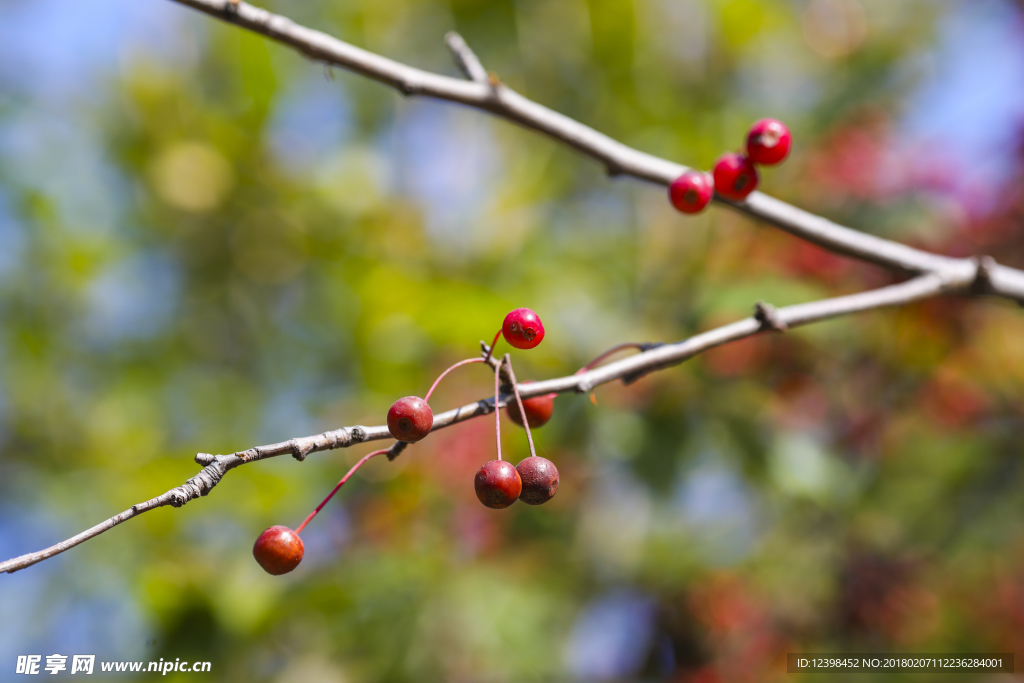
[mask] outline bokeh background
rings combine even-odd
[[[395,397],[423,393],[440,369],[475,352],[513,306],[537,309],[548,330],[543,346],[514,356],[520,378],[569,374],[606,347],[625,341],[672,341],[749,314],[755,300],[784,305],[886,284],[891,274],[834,256],[718,207],[695,219],[673,213],[662,188],[605,176],[598,165],[543,138],[469,109],[401,95],[164,0],[0,0],[0,550],[4,558],[41,548],[181,483],[197,471],[195,452],[225,453],[346,425],[380,424]],[[249,465],[231,472],[208,498],[148,513],[66,554],[0,580],[0,680],[13,679],[16,654],[95,653],[100,660],[211,660],[213,681],[782,681],[787,651],[1024,652],[1024,413],[1024,313],[1005,302],[943,299],[737,343],[635,383],[557,399],[554,419],[536,434],[540,450],[561,468],[561,491],[546,507],[488,511],[474,499],[474,469],[494,456],[493,423],[482,419],[435,434],[393,462],[372,462],[306,531],[306,559],[292,575],[268,577],[251,558],[252,541],[270,524],[296,526],[367,447]],[[646,151],[706,169],[762,116],[783,118],[795,134],[793,157],[763,174],[763,190],[854,227],[948,254],[985,254],[1024,267],[1024,5],[1003,0],[385,0],[274,2],[265,6],[393,59],[456,75],[441,36],[458,29],[489,68],[522,93]],[[452,375],[435,396],[440,409],[486,396],[492,376],[473,365]],[[505,421],[504,446],[514,461],[528,452],[522,431]],[[928,680],[1004,680],[989,676],[928,674]],[[850,680],[908,680],[860,674]]]

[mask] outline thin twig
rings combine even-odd
[[[475,82],[485,84],[489,82],[488,74],[475,54],[459,34],[453,31],[445,35],[445,42],[453,54],[457,64],[466,77]]]
[[[632,148],[579,122],[523,97],[503,84],[491,79],[486,83],[448,77],[409,66],[351,45],[321,32],[297,24],[287,18],[242,2],[229,10],[229,0],[172,0],[289,46],[314,60],[336,65],[388,85],[407,95],[421,95],[472,106],[551,137],[599,161],[614,175],[627,175],[666,186],[689,168]],[[896,242],[848,228],[756,191],[743,202],[733,202],[716,196],[715,201],[770,224],[831,251],[908,274],[941,273],[955,281],[978,272],[978,264],[967,258],[954,258],[930,253]],[[1024,303],[1024,272],[992,262],[988,268],[988,292]]]
[[[352,426],[225,455],[197,454],[196,461],[206,467],[184,484],[109,519],[67,540],[40,551],[23,555],[0,563],[0,572],[13,572],[58,554],[148,510],[167,505],[179,507],[209,492],[229,470],[245,463],[290,454],[300,460],[310,453],[348,447],[360,443],[391,438],[386,425],[372,427]],[[756,318],[750,317],[694,336],[683,341],[663,345],[585,372],[548,380],[518,385],[520,397],[525,398],[551,393],[588,393],[597,386],[619,379],[630,382],[651,372],[676,365],[708,349],[758,334],[764,327]],[[936,274],[927,274],[902,283],[860,293],[776,309],[776,318],[791,328],[855,312],[905,304],[944,294],[966,293],[973,284],[974,276],[962,281],[949,281]],[[484,399],[435,415],[432,430],[442,429],[492,412],[505,406],[511,395],[498,393],[496,397]],[[397,442],[390,450],[400,452],[403,443]],[[497,378],[503,364],[497,364],[495,371]]]

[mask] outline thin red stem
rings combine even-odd
[[[372,457],[388,452],[389,449],[382,449],[371,452],[358,461],[344,476],[327,496],[316,508],[313,512],[309,514],[296,530],[296,534],[299,534],[306,526],[320,511],[357,470]]]
[[[501,365],[499,364],[495,369],[495,390],[494,407],[496,431],[497,460],[502,460],[501,454],[500,431],[500,418],[498,406],[499,398],[499,378]]]
[[[512,366],[509,353],[504,356],[504,362],[507,364],[509,375],[524,427],[525,428],[532,457],[536,457],[536,453],[527,415],[519,392],[518,385]]]
[[[643,345],[639,343],[623,343],[612,347],[601,353],[587,364],[579,369],[575,374],[581,374],[591,369],[608,357],[622,350],[629,348],[643,350]]]
[[[458,367],[466,364],[480,362],[484,362],[483,358],[471,358],[458,362],[454,364],[439,375],[430,388],[423,400],[428,403],[433,392],[443,378],[453,370]]]
[[[498,340],[501,335],[502,331],[500,328],[499,331],[496,333],[488,350],[488,352],[484,358],[484,362],[488,362],[493,355],[494,348]]]

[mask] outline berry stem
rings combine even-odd
[[[606,350],[578,370],[575,374],[581,374],[591,369],[608,357],[622,350],[629,348],[640,350],[645,350],[645,344],[631,342],[616,345]]]
[[[424,398],[424,401],[428,403],[433,392],[443,378],[453,370],[460,366],[471,363],[480,362],[484,362],[484,359],[478,358],[472,358],[457,362],[454,364],[439,375],[430,388]]]
[[[493,341],[489,347],[487,355],[484,357],[483,362],[489,362],[493,354],[494,349],[497,342],[502,333],[500,328],[494,337]]]
[[[512,366],[510,358],[510,354],[506,354],[503,361],[507,365],[510,379],[520,413],[523,418],[523,425],[526,432],[531,453],[531,456],[536,456],[536,453],[527,415],[519,392],[518,385]]]
[[[496,431],[497,460],[502,460],[501,454],[500,431],[500,415],[498,406],[499,400],[499,379],[501,366],[499,363],[495,368],[495,388],[494,407]]]
[[[334,488],[320,504],[316,508],[299,526],[294,532],[298,535],[306,526],[321,510],[356,471],[371,458],[379,454],[387,453],[390,449],[382,449],[371,452],[358,461],[342,478]]]

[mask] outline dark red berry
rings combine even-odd
[[[265,571],[273,575],[280,575],[290,572],[296,568],[303,558],[304,552],[304,544],[298,534],[289,527],[278,525],[269,528],[262,532],[255,543],[253,549],[253,554],[256,560]]]
[[[754,164],[745,156],[728,152],[717,161],[713,171],[715,191],[724,197],[736,201],[740,201],[744,199],[755,190],[758,184],[758,175]]]
[[[559,474],[557,469],[551,461],[539,456],[531,456],[520,462],[516,469],[520,476],[522,483],[520,498],[523,502],[532,505],[540,505],[553,498],[557,490],[559,482]]]
[[[501,509],[510,506],[519,498],[522,488],[522,483],[517,469],[506,461],[494,460],[483,465],[475,475],[475,489],[478,499],[487,507],[494,509]]]
[[[428,435],[433,425],[433,414],[428,404],[423,399],[413,396],[398,399],[388,411],[387,420],[388,429],[392,436],[400,441],[411,442],[419,441]]]
[[[539,345],[544,337],[544,328],[538,315],[529,308],[519,308],[508,313],[503,322],[502,331],[505,340],[513,347],[519,349],[532,349]]]
[[[540,396],[523,399],[523,406],[530,428],[539,428],[548,422],[553,414],[554,398],[558,395],[553,393]],[[511,421],[522,427],[523,421],[518,404],[514,399],[507,404],[507,414]]]
[[[691,170],[685,173],[670,184],[669,191],[670,201],[676,209],[683,213],[694,214],[701,212],[710,202],[714,193],[714,183],[712,177],[704,172]]]
[[[768,165],[778,164],[785,159],[790,152],[792,137],[787,127],[780,121],[773,119],[763,119],[756,122],[749,131],[747,141],[747,153],[751,161],[757,164]]]

